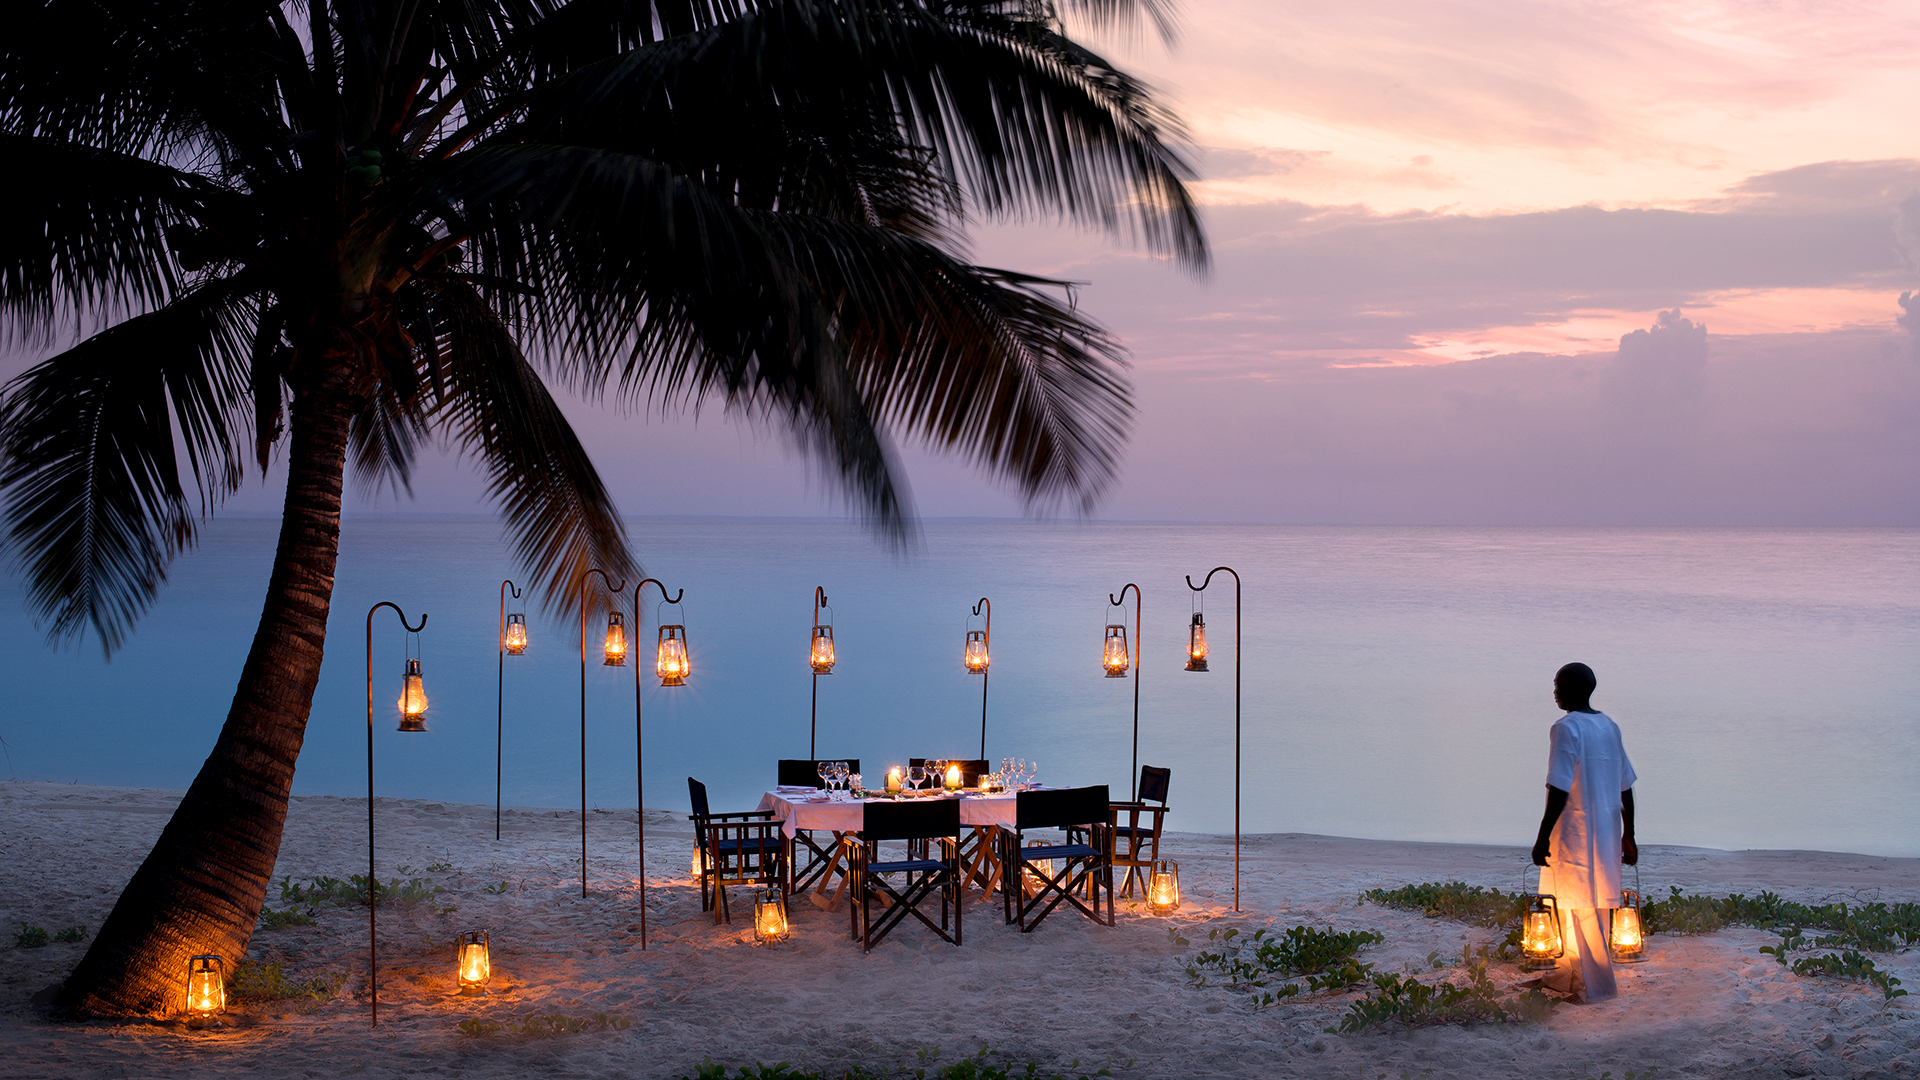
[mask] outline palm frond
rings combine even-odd
[[[70,640],[91,625],[109,656],[154,597],[172,558],[194,540],[196,515],[184,489],[174,444],[185,445],[204,511],[237,486],[242,475],[248,355],[255,305],[241,285],[221,280],[193,291],[159,310],[131,318],[33,367],[9,383],[0,402],[0,489],[6,492],[7,537],[27,569],[29,603],[46,622],[50,640]]]

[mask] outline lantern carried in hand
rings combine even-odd
[[[1208,672],[1208,647],[1203,613],[1196,612],[1192,614],[1187,651],[1188,658],[1184,670],[1200,672]]]
[[[836,659],[832,625],[823,625],[812,627],[812,639],[810,653],[810,666],[815,674],[830,675]]]
[[[690,665],[684,625],[668,624],[659,628],[657,651],[656,672],[663,687],[685,685],[690,671]]]
[[[1521,970],[1540,971],[1553,969],[1564,952],[1560,916],[1554,896],[1545,894],[1534,894],[1528,898],[1528,907],[1523,919]]]
[[[1614,963],[1637,963],[1645,961],[1644,934],[1640,910],[1640,896],[1637,890],[1623,890],[1623,906],[1615,909],[1611,913],[1610,949]]]
[[[457,980],[460,993],[470,995],[485,994],[490,977],[490,935],[486,929],[466,931],[459,936],[457,946]]]
[[[624,627],[623,615],[618,611],[610,613],[604,646],[604,666],[624,666],[627,652],[627,643]]]
[[[1102,664],[1107,678],[1125,678],[1130,665],[1130,657],[1125,626],[1121,624],[1110,624],[1105,627]]]
[[[219,955],[203,954],[190,957],[187,977],[186,1000],[190,1022],[202,1025],[215,1022],[212,1018],[226,1011],[224,959]]]
[[[778,890],[768,889],[755,903],[755,940],[764,943],[772,943],[784,940],[788,937],[789,931],[786,910]]]
[[[1147,892],[1148,910],[1155,915],[1170,915],[1177,911],[1181,904],[1181,898],[1177,863],[1166,860],[1159,860],[1152,863]]]
[[[523,655],[529,646],[524,613],[508,613],[506,620],[502,643],[505,652],[510,655]]]
[[[421,670],[421,661],[416,658],[408,659],[403,677],[403,692],[397,703],[401,716],[397,730],[404,732],[424,732],[428,730],[423,719],[428,707],[428,699],[424,692]]]
[[[964,658],[965,669],[971,674],[985,674],[989,666],[988,646],[986,632],[982,630],[967,630]]]

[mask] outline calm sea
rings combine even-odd
[[[960,665],[971,605],[984,595],[993,601],[993,664],[987,706],[986,755],[1032,758],[1045,782],[1106,782],[1125,794],[1137,678],[1141,761],[1173,769],[1170,828],[1223,832],[1233,825],[1234,582],[1221,574],[1204,597],[1215,662],[1205,675],[1181,670],[1185,630],[1194,601],[1182,578],[1225,563],[1241,573],[1243,827],[1411,840],[1528,843],[1540,814],[1553,670],[1577,658],[1599,672],[1597,705],[1619,721],[1636,768],[1643,843],[1920,854],[1920,530],[1447,528],[928,523],[918,552],[898,558],[854,526],[832,521],[634,521],[634,539],[649,571],[684,593],[694,675],[685,689],[644,688],[648,805],[684,809],[688,775],[705,780],[721,808],[747,808],[772,780],[775,758],[807,756],[810,680],[805,654],[814,585],[827,589],[841,662],[818,686],[818,754],[861,758],[869,777],[910,756],[970,756],[979,748],[981,683]],[[220,727],[257,617],[277,523],[224,519],[175,568],[162,600],[110,664],[93,645],[53,652],[30,630],[17,577],[0,578],[0,619],[12,628],[0,729],[11,777],[181,789],[189,782]],[[347,523],[327,657],[295,791],[355,796],[364,790],[363,618],[371,603],[390,599],[431,621],[418,642],[432,704],[426,736],[392,730],[405,644],[390,611],[375,617],[379,793],[484,804],[494,799],[497,587],[512,566],[493,522],[365,519]],[[506,661],[504,790],[509,804],[576,806],[580,762],[577,630],[532,610],[530,652]],[[593,658],[586,676],[589,802],[634,805],[633,674]],[[1102,679],[1099,658],[1107,596],[1131,580],[1144,590],[1143,660],[1133,679]],[[639,651],[653,641],[651,589]]]

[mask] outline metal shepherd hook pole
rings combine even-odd
[[[586,770],[586,651],[587,578],[597,573],[609,590],[617,594],[624,590],[624,581],[616,584],[605,572],[597,568],[590,568],[581,575],[580,587],[580,773],[582,866],[581,871],[582,897],[588,896],[587,875],[587,793]]]
[[[1130,801],[1138,801],[1138,727],[1140,680],[1144,670],[1140,662],[1141,639],[1143,635],[1143,624],[1141,618],[1141,592],[1137,584],[1127,583],[1117,596],[1110,594],[1110,606],[1120,606],[1129,588],[1135,593],[1136,601],[1132,665],[1134,676],[1134,693],[1132,755],[1130,767]]]
[[[504,657],[506,653],[506,624],[504,602],[509,588],[516,599],[521,596],[520,590],[509,580],[503,580],[500,590],[500,630],[497,681],[496,752],[496,841],[501,837],[502,780],[503,768],[503,709]]]
[[[640,947],[644,952],[647,948],[647,930],[644,801],[644,768],[642,716],[642,665],[635,659],[636,754],[639,885]],[[657,587],[665,603],[678,604],[684,595],[684,589],[679,590],[674,597],[668,599],[663,582],[647,577],[636,586],[634,592],[634,617],[636,628],[640,625],[640,595],[646,584],[652,583]]]
[[[987,663],[982,666],[980,673],[983,679],[982,688],[982,708],[980,754],[982,761],[986,758],[985,745],[988,681],[990,677],[991,647],[991,605],[988,598],[982,597],[972,610],[973,615],[980,616],[984,606],[985,612],[985,646]]]
[[[1204,591],[1214,574],[1225,571],[1235,578],[1235,659],[1234,770],[1235,774],[1234,795],[1234,911],[1240,911],[1241,823],[1241,583],[1236,571],[1229,567],[1220,566],[1209,571],[1201,585],[1194,587],[1190,575],[1185,578],[1189,588],[1196,592]]]
[[[367,753],[369,858],[368,869],[370,949],[369,991],[371,1008],[371,1026],[377,1027],[378,1019],[377,962],[377,880],[375,868],[374,818],[373,717],[372,635],[371,628],[373,615],[383,606],[395,611],[407,633],[419,633],[426,624],[428,617],[424,612],[418,626],[411,625],[402,609],[392,602],[375,603],[368,611],[365,622],[367,707]]]
[[[812,681],[812,705],[810,717],[809,759],[816,757],[817,710],[818,679],[821,673],[817,665],[811,665],[813,670]],[[813,623],[816,635],[820,626],[819,617],[820,608],[827,605],[827,598],[823,586],[816,586],[813,608]],[[810,642],[810,657],[814,643]]]

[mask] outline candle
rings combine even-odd
[[[889,769],[886,775],[886,791],[890,794],[897,794],[902,790],[903,784],[902,770],[898,765]]]
[[[961,790],[963,786],[963,778],[959,765],[949,765],[945,778],[945,785],[948,790],[953,791]]]

